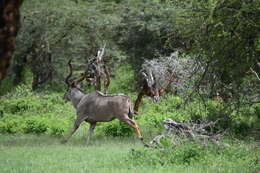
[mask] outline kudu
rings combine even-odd
[[[145,95],[150,97],[152,98],[154,102],[158,102],[160,97],[159,96],[159,91],[156,87],[156,84],[153,76],[151,72],[148,75],[144,72],[142,72],[142,77],[145,79],[142,82],[142,86],[141,90],[138,95],[134,105],[134,111],[137,112],[142,99]]]
[[[139,128],[136,122],[132,119],[133,113],[132,107],[132,103],[128,97],[122,94],[109,95],[105,95],[97,91],[86,94],[79,88],[79,82],[85,78],[81,79],[77,81],[70,82],[69,79],[72,74],[72,70],[71,59],[68,64],[70,69],[70,72],[65,81],[68,85],[68,89],[64,96],[64,100],[71,101],[76,111],[76,119],[74,123],[74,126],[68,137],[65,137],[64,142],[66,142],[75,132],[83,121],[87,121],[90,125],[87,138],[87,142],[88,144],[95,128],[97,122],[107,122],[111,121],[116,118],[125,123],[131,126],[135,131],[139,139],[143,139],[140,132]]]
[[[165,89],[169,87],[172,82],[174,77],[175,77],[173,73],[171,75],[164,85],[160,87],[156,82],[156,80],[153,75],[151,71],[148,74],[144,72],[141,73],[144,80],[142,82],[142,86],[140,91],[135,102],[134,107],[134,111],[137,112],[140,104],[143,97],[143,96],[147,96],[151,97],[153,101],[158,103],[160,99],[160,97],[165,91]]]

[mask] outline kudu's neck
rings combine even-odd
[[[79,102],[80,102],[82,98],[85,94],[83,92],[76,88],[74,88],[71,92],[71,101],[75,109],[77,109],[77,106]]]

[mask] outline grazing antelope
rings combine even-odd
[[[90,125],[87,138],[87,142],[88,144],[95,128],[97,122],[107,122],[111,121],[116,118],[125,123],[131,126],[135,131],[139,139],[143,140],[138,126],[135,121],[131,119],[133,115],[132,103],[128,97],[122,94],[109,95],[105,95],[97,91],[85,94],[79,87],[79,82],[84,79],[84,77],[76,81],[70,82],[69,79],[72,74],[72,70],[71,59],[68,64],[70,69],[70,72],[65,81],[68,85],[68,89],[64,96],[64,99],[71,102],[76,111],[76,119],[74,123],[74,126],[68,137],[65,137],[65,142],[73,135],[83,121],[87,121]]]

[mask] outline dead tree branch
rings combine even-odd
[[[104,46],[98,50],[97,54],[98,55],[89,59],[88,59],[85,72],[86,80],[87,81],[89,86],[93,86],[94,85],[96,90],[99,91],[101,91],[101,84],[103,80],[104,89],[104,93],[108,93],[108,88],[110,84],[110,71],[106,64],[105,65],[104,59],[105,49],[106,45],[104,43]]]
[[[213,142],[214,144],[218,144],[219,139],[225,134],[223,133],[214,133],[213,131],[214,127],[219,120],[218,120],[214,122],[210,122],[190,123],[179,123],[175,121],[170,118],[166,118],[163,122],[165,129],[165,131],[161,134],[153,138],[154,139],[149,142],[150,146],[162,146],[161,142],[160,142],[162,138],[166,138],[170,139],[174,147],[174,145],[176,145],[185,139],[192,140],[200,143],[201,144],[205,145],[209,142]]]

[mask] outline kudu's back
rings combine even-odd
[[[83,117],[87,117],[85,121],[92,122],[99,122],[110,121],[116,118],[117,118],[121,120],[126,116],[131,117],[133,113],[132,107],[132,103],[128,97],[124,95],[119,95],[105,96],[97,92],[91,92],[93,93],[86,94],[81,100],[77,107],[77,115],[83,118]]]

